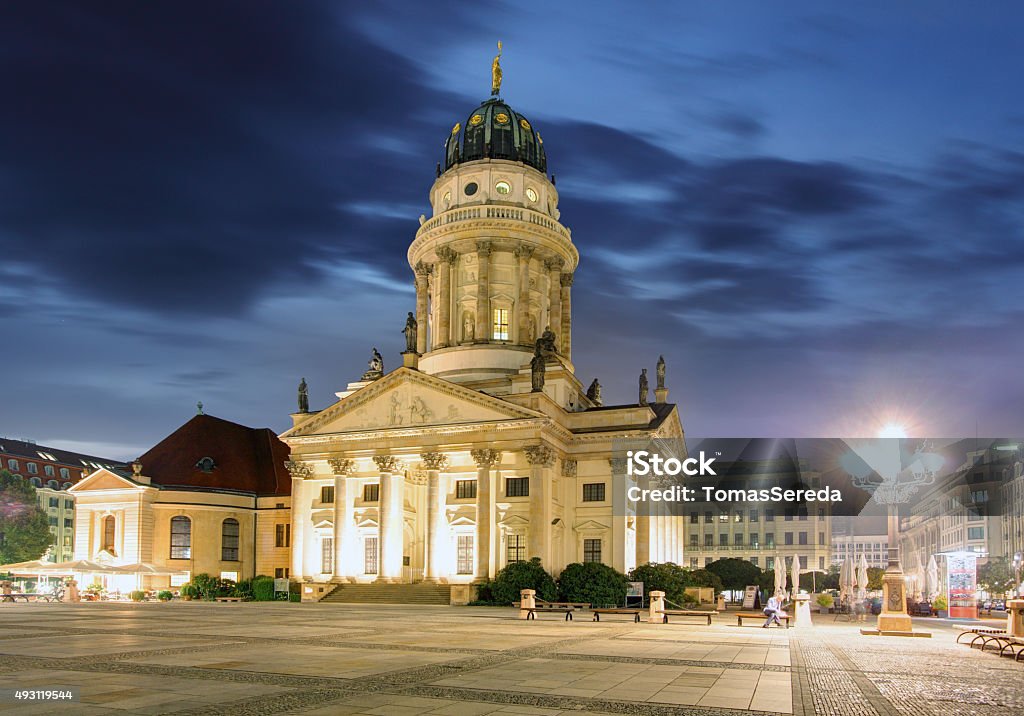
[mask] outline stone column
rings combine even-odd
[[[491,320],[489,270],[491,250],[490,241],[478,241],[476,245],[478,263],[475,342],[485,343],[491,340]]]
[[[569,360],[571,360],[571,294],[570,292],[574,277],[574,273],[562,273],[560,278],[561,292],[561,328],[559,340],[562,354]]]
[[[305,527],[307,521],[305,511],[306,506],[303,493],[304,481],[313,474],[312,466],[307,463],[299,461],[286,461],[285,465],[291,476],[291,521],[292,525],[291,542],[291,578],[300,578],[304,576],[303,559],[303,550]]]
[[[355,460],[343,458],[335,458],[328,461],[334,473],[334,515],[333,524],[334,564],[333,577],[336,582],[345,577],[356,576],[352,563],[356,548],[353,528],[354,496],[349,488],[349,477],[355,469]]]
[[[556,349],[561,353],[563,349],[563,342],[561,296],[561,270],[565,265],[564,259],[558,256],[551,256],[545,260],[544,265],[549,275],[549,293],[548,297],[549,307],[547,324],[556,334]]]
[[[529,331],[529,263],[534,250],[533,246],[521,244],[514,251],[514,255],[518,259],[519,271],[519,279],[517,284],[516,301],[517,322],[518,326],[516,337],[519,344],[530,345],[536,337],[530,338]]]
[[[448,247],[439,247],[436,252],[440,261],[438,265],[438,291],[440,295],[435,297],[438,302],[438,323],[434,340],[434,348],[442,348],[451,345],[451,314],[453,267],[458,258],[458,253]]]
[[[418,353],[423,354],[427,349],[427,338],[429,322],[428,306],[429,290],[429,275],[432,271],[433,265],[418,261],[414,269],[415,274],[416,302],[416,314],[418,323],[416,349]]]
[[[547,445],[540,444],[524,448],[525,455],[531,467],[529,481],[530,522],[528,544],[528,557],[540,557],[545,568],[550,570],[551,518],[550,470],[556,459],[555,451]]]
[[[492,547],[492,534],[493,500],[491,488],[491,470],[501,459],[500,451],[489,449],[477,449],[470,452],[477,465],[476,530],[475,577],[476,581],[484,581],[490,577],[490,570]]]
[[[427,471],[428,486],[427,503],[425,566],[425,580],[432,582],[438,582],[442,576],[440,572],[440,558],[443,533],[446,486],[442,484],[440,472],[446,469],[448,464],[448,456],[438,452],[423,452],[421,458]]]
[[[378,544],[379,550],[378,581],[387,582],[399,582],[402,575],[402,560],[404,544],[403,521],[404,481],[399,460],[392,456],[374,456],[374,460],[380,472],[379,504],[379,540]]]

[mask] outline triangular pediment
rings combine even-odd
[[[529,520],[519,515],[511,515],[499,520],[499,524],[508,529],[526,528],[530,524]]]
[[[146,487],[106,469],[101,468],[95,471],[88,476],[71,487],[68,491],[74,493],[109,490],[141,489]]]
[[[343,398],[329,408],[311,416],[283,434],[282,438],[388,429],[406,430],[432,426],[494,422],[542,418],[542,414],[429,375],[406,368],[401,368]]]
[[[578,521],[578,522],[574,524],[573,529],[578,532],[587,531],[592,531],[605,530],[610,528],[610,525],[609,525],[590,519]]]

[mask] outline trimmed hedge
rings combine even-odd
[[[536,589],[536,596],[547,601],[555,601],[559,592],[554,581],[541,564],[540,557],[534,557],[528,562],[514,562],[501,569],[490,586],[494,602],[498,604],[507,605],[520,600],[522,589]]]
[[[566,566],[559,576],[557,584],[560,600],[571,602],[585,602],[594,607],[620,606],[625,603],[628,581],[627,577],[610,566],[596,562],[588,563],[573,563]]]
[[[275,599],[274,586],[274,578],[266,575],[260,575],[255,577],[251,580],[252,598],[256,601],[272,601]]]

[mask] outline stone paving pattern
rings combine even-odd
[[[957,631],[946,623],[920,620],[917,627],[933,631],[932,640],[862,636],[855,625],[820,617],[814,630],[739,628],[732,617],[722,616],[713,624],[633,624],[631,620],[591,622],[585,614],[568,623],[558,615],[543,615],[536,621],[519,621],[512,609],[267,603],[225,604],[171,602],[167,604],[0,604],[0,688],[78,687],[82,698],[78,703],[0,704],[0,714],[349,714],[478,716],[488,714],[551,716],[589,714],[736,716],[742,713],[855,716],[989,716],[1024,713],[1024,664],[954,644]]]

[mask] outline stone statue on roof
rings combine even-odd
[[[309,413],[308,388],[307,384],[303,376],[298,387],[298,408],[300,413]]]

